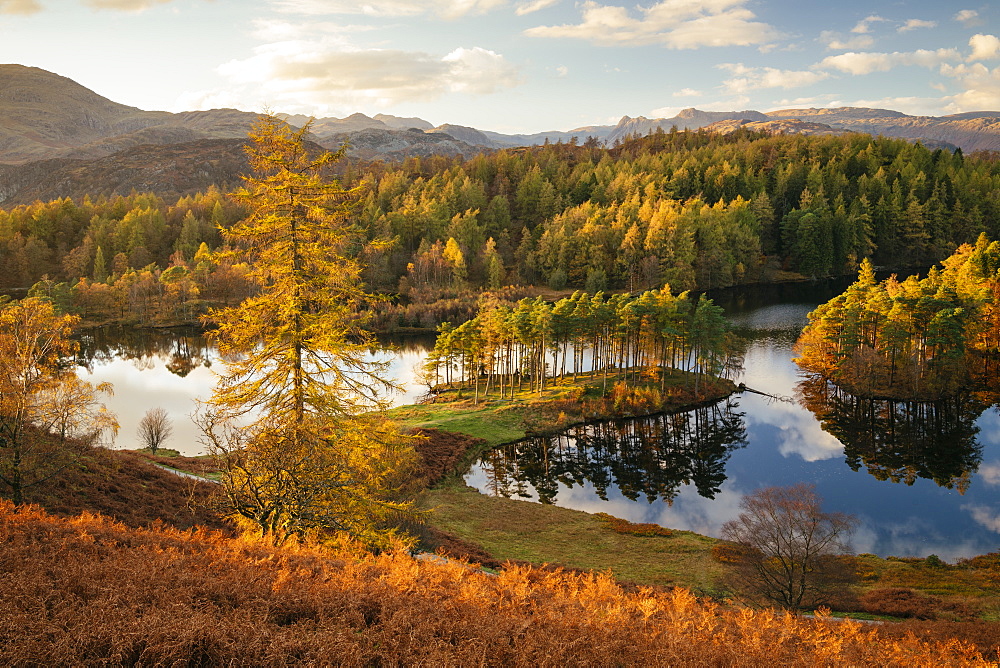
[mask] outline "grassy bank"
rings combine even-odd
[[[601,516],[554,506],[484,495],[466,486],[460,476],[487,449],[537,434],[551,433],[588,420],[672,411],[724,398],[737,389],[731,381],[702,382],[698,395],[693,392],[693,380],[679,373],[669,379],[662,394],[668,400],[653,405],[642,392],[613,391],[613,382],[608,383],[608,396],[604,396],[601,376],[586,375],[552,384],[540,393],[524,391],[504,400],[493,397],[476,402],[468,389],[441,391],[435,403],[398,407],[388,413],[404,428],[441,430],[474,437],[465,444],[466,450],[454,459],[456,465],[420,496],[420,508],[433,510],[428,519],[433,531],[427,547],[438,547],[440,533],[457,540],[463,549],[456,549],[453,541],[443,547],[460,556],[490,555],[495,563],[510,560],[608,572],[621,581],[660,586],[681,585],[698,592],[716,593],[714,581],[722,567],[711,558],[710,549],[717,540],[689,532],[671,531],[669,536],[645,534],[624,522],[614,526]]]
[[[462,483],[461,479],[451,478],[421,496],[421,506],[433,511],[429,520],[436,528],[466,539],[480,547],[499,561],[511,560],[611,573],[619,581],[658,586],[680,585],[699,593],[716,593],[714,580],[721,572],[721,565],[710,557],[715,539],[684,531],[672,531],[667,535],[639,535],[642,525],[631,534],[629,525],[617,530],[614,524],[601,516],[551,505],[484,495]]]

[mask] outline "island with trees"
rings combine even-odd
[[[813,311],[798,343],[798,365],[825,378],[855,394],[864,396],[930,400],[953,395],[961,391],[994,387],[1000,352],[1000,244],[981,235],[974,245],[964,245],[921,280],[913,275],[900,282],[895,276],[877,282],[871,261],[863,260],[857,281],[841,294]]]

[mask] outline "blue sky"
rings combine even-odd
[[[436,125],[446,122],[505,132],[532,132],[617,122],[621,116],[667,117],[686,107],[713,110],[756,109],[762,111],[794,107],[875,106],[928,116],[1000,108],[1000,12],[988,3],[909,1],[884,2],[789,0],[644,0],[628,3],[617,0],[93,0],[0,0],[0,62],[36,66],[66,76],[113,100],[149,110],[177,111],[223,107],[342,117],[357,111],[421,117]]]

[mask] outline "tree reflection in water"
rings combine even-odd
[[[554,503],[561,485],[567,487],[591,483],[600,498],[606,501],[609,487],[616,486],[626,498],[636,501],[643,495],[650,504],[659,499],[672,503],[682,484],[694,484],[701,496],[713,498],[726,478],[725,467],[732,450],[746,446],[746,428],[737,401],[731,399],[684,412],[629,419],[620,419],[577,426],[553,436],[531,438],[494,449],[485,454],[479,463],[491,492],[497,496],[530,498],[532,487],[541,503]]]
[[[976,438],[980,430],[975,421],[997,399],[994,393],[968,393],[930,402],[903,401],[855,396],[819,376],[809,376],[798,385],[802,404],[813,413],[824,429],[844,445],[847,464],[856,472],[863,466],[875,479],[912,484],[919,478],[929,479],[941,486],[964,494],[982,461],[982,446]]]
[[[211,366],[210,350],[204,334],[195,328],[162,330],[121,327],[103,327],[84,331],[78,337],[80,347],[76,363],[92,372],[94,361],[105,363],[117,359],[131,360],[139,369],[150,369],[167,359],[165,366],[170,372],[185,378],[197,365]]]

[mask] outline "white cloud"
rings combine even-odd
[[[97,9],[108,9],[124,11],[137,12],[145,10],[158,4],[166,4],[173,0],[84,0],[82,4]]]
[[[851,30],[851,32],[859,34],[865,34],[871,32],[871,24],[881,22],[885,22],[888,20],[876,15],[870,15],[856,24]]]
[[[923,28],[932,28],[938,26],[937,22],[917,19],[909,19],[901,26],[896,31],[901,33]]]
[[[277,11],[290,13],[310,15],[358,14],[373,16],[414,16],[424,14],[434,14],[446,18],[455,18],[469,14],[480,14],[508,4],[508,0],[365,0],[359,2],[354,0],[272,0],[272,5]]]
[[[555,68],[558,76],[561,77],[566,77],[569,72],[569,68],[564,65],[560,65]]]
[[[953,20],[961,23],[967,27],[974,27],[982,24],[984,22],[979,18],[978,11],[966,9],[958,12],[953,16]]]
[[[1000,513],[993,509],[985,506],[970,504],[960,506],[964,510],[968,511],[975,522],[993,532],[1000,533]]]
[[[961,56],[956,49],[940,49],[933,51],[920,49],[912,52],[895,52],[891,53],[869,52],[849,52],[825,58],[819,63],[818,67],[834,69],[850,74],[857,75],[869,74],[873,72],[885,72],[902,65],[914,65],[931,68],[939,66],[949,61],[962,60]]]
[[[553,26],[540,26],[526,30],[526,35],[538,37],[582,39],[603,46],[618,46],[658,44],[675,49],[693,49],[705,46],[734,46],[763,45],[776,38],[779,33],[770,25],[753,20],[755,15],[743,6],[748,0],[662,0],[649,7],[638,7],[641,17],[634,17],[625,7],[599,4],[591,0],[582,3],[582,23]]]
[[[961,91],[955,95],[947,98],[948,103],[946,108],[949,112],[956,113],[965,111],[986,110],[1000,108],[1000,68],[991,69],[980,63],[975,63],[970,65],[962,64],[956,66],[942,65],[941,74],[954,79],[958,82]]]
[[[35,0],[0,0],[0,14],[11,14],[26,15],[36,13],[42,10],[42,6]]]
[[[81,0],[81,4],[96,9],[107,9],[134,12],[138,12],[160,4],[172,3],[172,0]],[[46,8],[37,0],[0,0],[0,14],[12,14],[27,15],[37,13]]]
[[[730,111],[742,109],[746,109],[751,99],[747,96],[741,95],[714,102],[700,102],[697,108],[706,111]],[[650,111],[648,117],[653,118],[673,118],[686,107],[677,106],[664,106]],[[611,119],[611,123],[618,123],[619,117]]]
[[[970,37],[969,44],[973,50],[971,55],[967,59],[968,61],[987,60],[995,59],[1000,57],[1000,39],[993,35],[981,34],[977,34]]]
[[[505,60],[503,56],[492,51],[478,47],[469,49],[457,48],[441,60],[450,67],[443,77],[443,84],[452,91],[479,94],[490,94],[501,88],[512,87],[519,83],[516,69]]]
[[[937,112],[943,108],[943,101],[939,98],[935,98],[908,96],[898,96],[875,99],[858,99],[850,102],[845,106],[887,109],[901,112],[915,116],[922,116]]]
[[[978,468],[978,477],[986,484],[992,486],[1000,485],[1000,462],[992,462],[981,466]]]
[[[678,97],[700,97],[704,94],[702,92],[694,89],[688,88],[684,88],[680,90],[673,93],[673,96]]]
[[[841,100],[835,95],[822,95],[815,96],[792,98],[787,98],[774,102],[774,107],[779,109],[811,107],[818,108],[832,108],[844,106]]]
[[[561,0],[533,0],[529,2],[522,2],[516,7],[515,12],[518,15],[524,15],[544,9],[556,4]]]
[[[729,71],[732,76],[723,82],[724,89],[732,93],[743,93],[753,90],[772,88],[795,88],[810,85],[828,78],[830,74],[826,72],[808,71],[781,70],[769,67],[746,67],[742,63],[734,64],[728,63],[717,66]]]
[[[839,33],[831,31],[824,31],[820,33],[819,41],[824,44],[828,50],[838,50],[859,49],[866,48],[874,44],[874,39],[868,35],[859,35],[850,39],[844,40]]]
[[[399,102],[434,99],[448,92],[487,94],[518,83],[517,70],[499,54],[479,47],[456,49],[444,56],[389,49],[361,49],[321,40],[291,40],[259,46],[251,58],[230,61],[217,69],[237,87],[244,87],[243,96],[251,95],[260,101],[285,112],[327,115],[358,106],[388,106]],[[234,91],[221,97],[234,97],[240,94]]]

